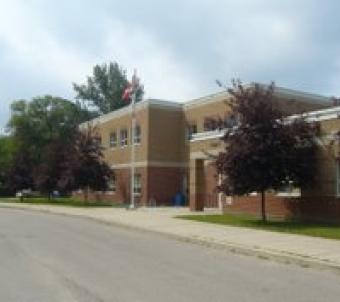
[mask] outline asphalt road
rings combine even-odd
[[[206,302],[223,301],[235,302],[242,301],[281,302],[304,301],[308,302],[319,301],[325,302],[340,301],[340,276],[330,271],[321,271],[277,263],[252,257],[243,256],[184,243],[154,235],[112,227],[84,219],[10,209],[0,209],[0,301],[7,302],[16,301],[49,302],[96,301],[161,302],[202,301]]]

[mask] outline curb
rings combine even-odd
[[[142,232],[151,233],[186,243],[196,244],[201,246],[243,255],[248,256],[254,256],[263,260],[269,260],[285,264],[292,264],[300,266],[304,268],[312,268],[324,270],[330,270],[340,275],[340,263],[335,263],[328,260],[313,258],[309,256],[279,251],[264,250],[258,247],[242,246],[231,242],[225,243],[220,243],[207,239],[196,238],[162,231],[153,230],[141,227],[128,225],[124,223],[116,222],[86,215],[54,211],[53,209],[36,208],[17,205],[15,206],[0,203],[0,208],[4,208],[22,210],[26,210],[34,212],[38,212],[64,216],[73,217],[90,220],[106,225]]]

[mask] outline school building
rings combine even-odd
[[[260,211],[260,200],[256,193],[247,196],[237,197],[225,196],[216,190],[219,180],[211,155],[216,155],[225,149],[220,139],[223,133],[208,122],[212,118],[224,118],[231,127],[234,121],[230,113],[230,95],[225,91],[182,103],[151,99],[144,100],[136,104],[135,109],[137,123],[133,142],[131,138],[131,105],[96,118],[90,122],[98,128],[104,150],[105,159],[115,172],[115,178],[111,181],[108,192],[94,192],[94,197],[118,203],[129,203],[131,191],[130,179],[131,157],[131,145],[135,144],[135,172],[133,193],[138,204],[143,206],[166,205],[173,204],[175,194],[181,192],[186,198],[186,204],[194,211],[199,211],[205,208],[220,208],[229,213],[245,213],[257,215]],[[271,192],[268,196],[268,216],[276,218],[292,218],[340,220],[340,167],[339,156],[340,106],[335,106],[330,98],[289,89],[276,87],[274,93],[275,99],[287,116],[304,113],[309,121],[319,121],[321,126],[321,134],[319,138],[319,147],[317,184],[313,190],[301,191],[296,188],[288,188],[283,192]]]

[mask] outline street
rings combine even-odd
[[[261,259],[233,254],[166,238],[158,235],[123,229],[98,223],[87,219],[2,208],[0,214],[0,301],[8,302],[17,301],[47,302],[98,301],[158,302],[222,301],[241,302],[288,301],[320,301],[324,302],[339,301],[340,293],[340,275],[333,272],[304,268],[293,265],[287,265]]]

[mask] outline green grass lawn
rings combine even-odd
[[[302,223],[298,222],[278,221],[269,221],[265,223],[258,219],[252,217],[240,215],[222,214],[224,215],[194,215],[178,216],[178,218],[216,224],[249,228],[296,234],[334,239],[340,240],[340,225],[324,224]]]
[[[119,205],[113,204],[109,201],[92,201],[90,200],[86,202],[86,201],[76,199],[69,197],[64,197],[54,198],[50,200],[46,198],[40,197],[39,198],[35,197],[27,197],[22,201],[21,202],[19,198],[0,198],[0,202],[13,203],[33,204],[40,205],[38,204],[44,205],[42,204],[53,205],[58,205],[78,207],[123,207],[123,205]]]

